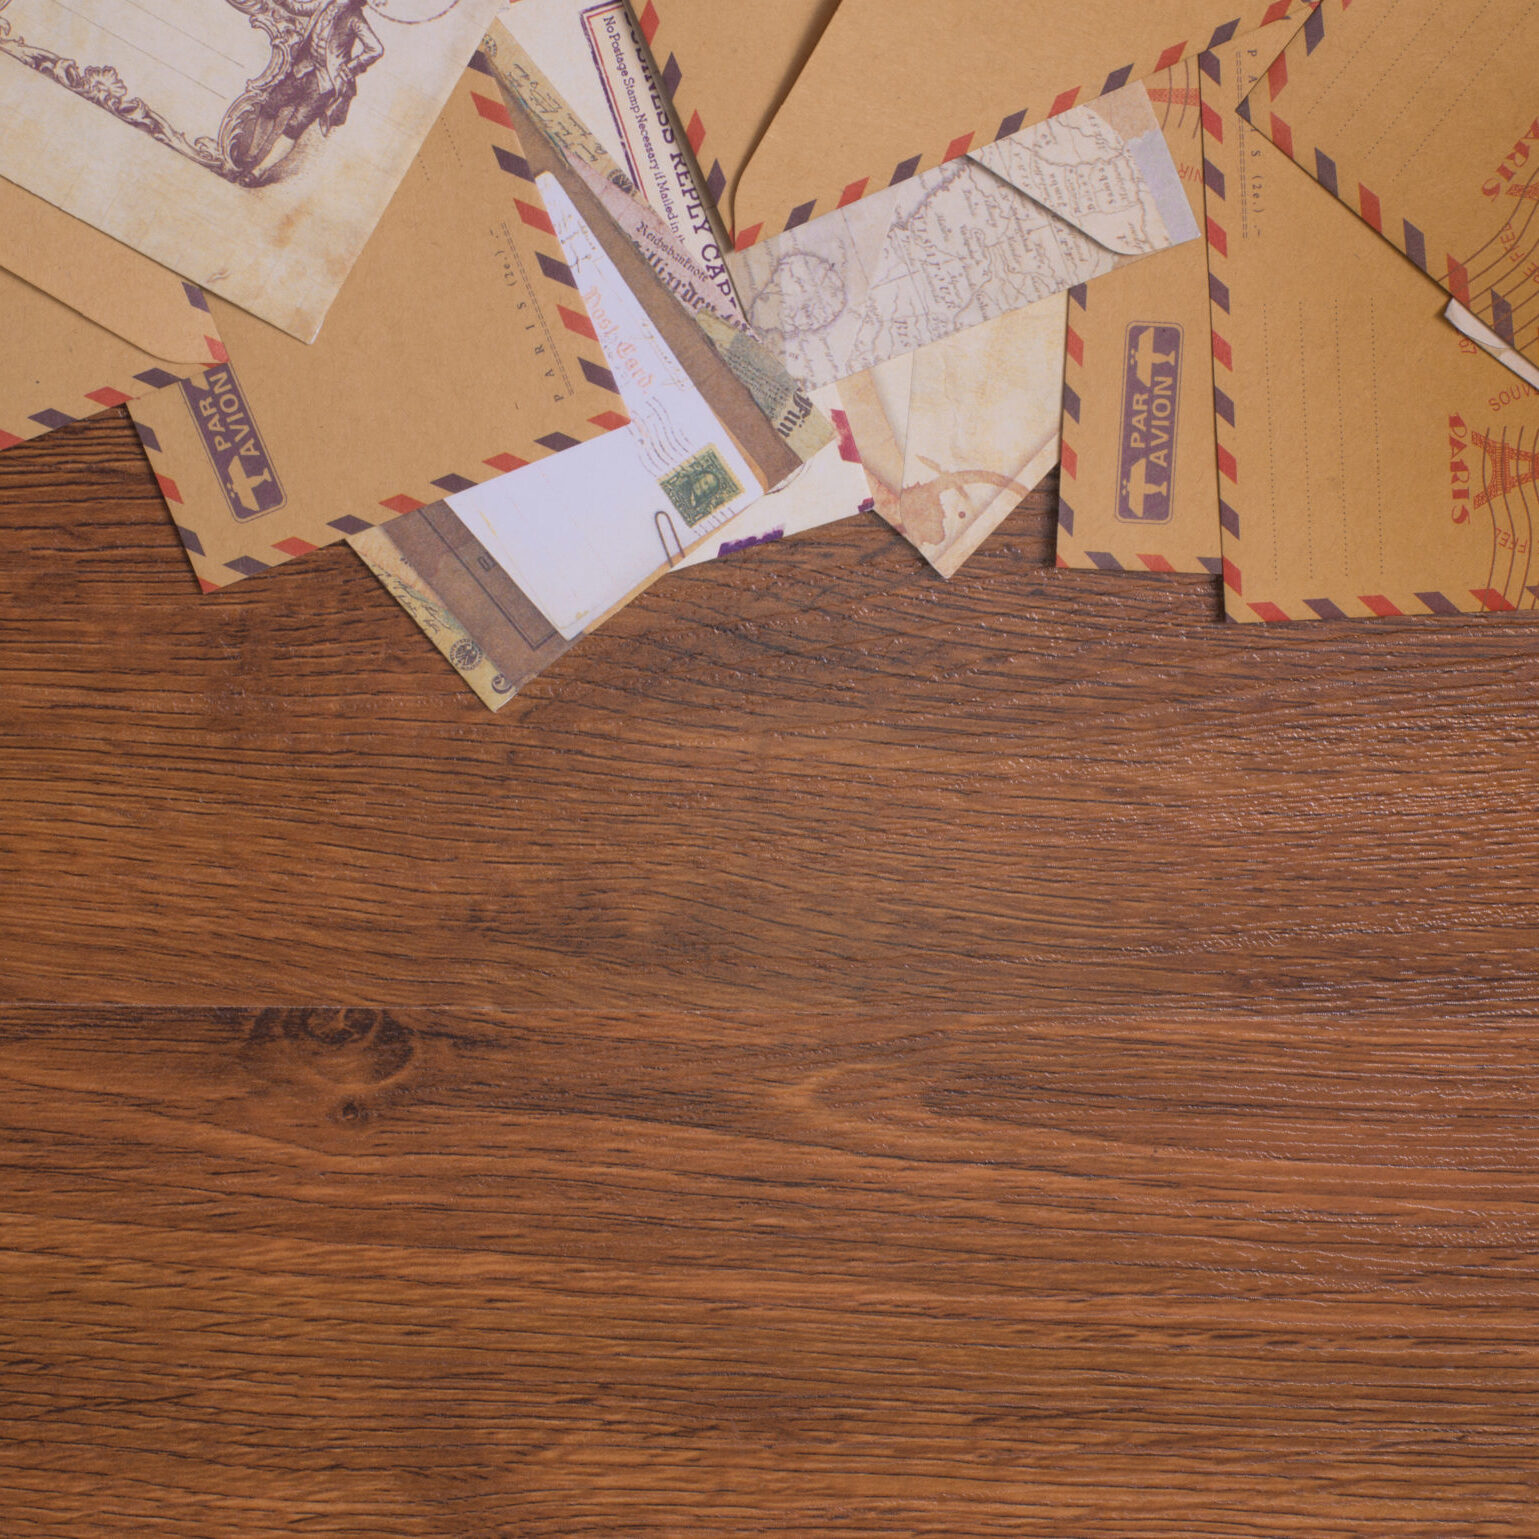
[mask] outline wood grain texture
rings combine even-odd
[[[26,1539],[295,1534],[466,1539],[591,1535],[1482,1536],[1539,1534],[1539,1018],[1535,989],[1539,632],[1521,617],[1255,630],[1222,624],[1208,583],[1052,572],[1043,496],[947,584],[870,519],[668,579],[495,717],[484,712],[351,555],[339,550],[199,599],[120,413],[0,456],[0,1534]]]

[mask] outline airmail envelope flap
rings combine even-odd
[[[1539,91],[1535,91],[1533,58],[1539,42],[1539,13],[1530,0],[1487,0],[1481,4],[1449,5],[1443,0],[1328,0],[1299,30],[1240,109],[1257,128],[1518,352],[1539,364],[1539,219]]]
[[[144,352],[164,361],[203,368],[224,358],[216,327],[203,292],[167,269],[13,183],[0,179],[0,266]]]
[[[1092,98],[1307,4],[1305,0],[1104,0],[950,0],[843,0],[743,169],[723,213],[739,247],[805,221]],[[703,107],[698,128],[691,119],[688,53],[671,24],[658,30],[658,52],[676,51],[674,70],[664,64],[703,167],[743,150],[741,130],[719,150]],[[731,28],[740,54],[748,54],[733,7],[716,6],[715,36]],[[652,1],[665,21],[678,0]],[[752,69],[738,86],[748,92],[759,82]],[[723,189],[732,183],[732,168],[723,160]]]
[[[841,0],[789,0],[753,7],[711,0],[631,0],[639,13],[639,24],[698,159],[707,190],[725,218],[738,181],[754,149],[794,84]]]

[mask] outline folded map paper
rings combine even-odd
[[[1110,270],[1126,257],[1162,249],[1198,234],[1143,86],[1136,83],[999,142],[979,157],[963,157],[728,258],[728,265],[750,324],[794,374],[812,385],[829,384],[1045,298]]]
[[[0,174],[304,341],[313,336],[502,0],[69,0],[0,0]]]

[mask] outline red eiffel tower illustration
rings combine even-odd
[[[1513,445],[1499,442],[1477,431],[1471,433],[1471,443],[1484,451],[1493,463],[1484,488],[1473,500],[1473,508],[1479,511],[1494,500],[1523,486],[1539,483],[1539,449],[1520,449]]]

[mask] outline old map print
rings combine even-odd
[[[499,0],[0,0],[0,174],[308,341],[468,59]]]
[[[1050,296],[1110,270],[1127,254],[1164,248],[1197,233],[1142,87],[1135,87],[1147,121],[1130,116],[1141,140],[1146,128],[1157,140],[1150,161],[1162,179],[1165,165],[1185,219],[1179,231],[1166,227],[1165,205],[1119,127],[1087,106],[1028,129],[997,146],[1004,175],[963,157],[727,259],[750,322],[793,372],[813,387],[837,381]],[[1048,210],[1063,200],[1076,222]]]

